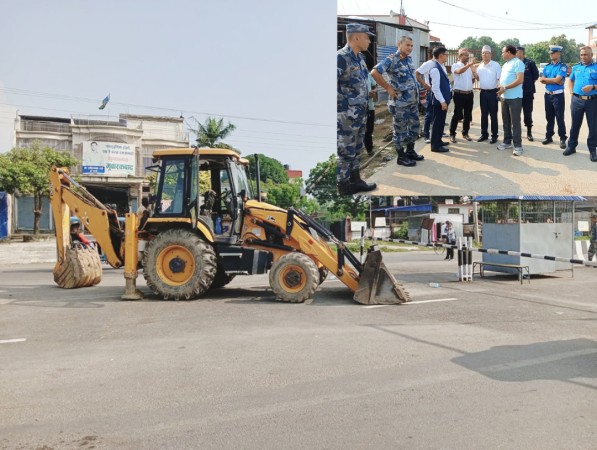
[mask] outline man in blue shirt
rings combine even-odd
[[[550,45],[550,51],[549,51],[551,62],[543,70],[543,74],[539,77],[539,81],[546,86],[545,99],[545,110],[547,123],[545,139],[541,143],[545,145],[553,142],[554,128],[554,120],[557,121],[558,130],[558,134],[560,138],[560,148],[565,149],[567,137],[564,116],[565,101],[564,94],[564,85],[567,74],[567,65],[561,62],[561,53],[562,47],[557,45]]]
[[[504,134],[503,142],[497,147],[499,151],[515,147],[513,148],[513,156],[521,156],[523,152],[521,132],[521,117],[523,90],[522,87],[524,80],[524,64],[516,56],[516,47],[509,45],[502,48],[502,56],[505,62],[502,68],[497,95],[502,97],[502,118]]]
[[[368,72],[364,58],[360,53],[367,50],[370,44],[370,36],[374,36],[366,25],[355,23],[346,24],[347,45],[337,52],[337,172],[338,194],[347,195],[374,190],[377,185],[364,182],[360,176],[360,160],[363,147],[368,109]]]
[[[583,120],[583,116],[586,115],[589,132],[587,144],[592,162],[597,162],[597,63],[592,61],[592,49],[588,46],[580,48],[580,56],[581,62],[572,67],[572,69],[569,80],[569,89],[572,94],[571,103],[571,112],[572,122],[570,136],[567,148],[563,153],[566,157],[576,152],[576,148],[578,144],[578,136]]]

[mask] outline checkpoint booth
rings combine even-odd
[[[574,229],[574,215],[575,203],[585,201],[585,197],[577,196],[477,196],[473,200],[479,204],[483,230],[483,248],[504,250],[573,259],[575,254]],[[485,270],[508,273],[522,273],[521,267],[525,267],[525,274],[545,274],[563,270],[573,270],[573,264],[566,262],[559,262],[542,259],[500,254],[483,253],[482,262]],[[493,267],[491,263],[498,264]]]

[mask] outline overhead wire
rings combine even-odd
[[[183,113],[190,115],[194,115],[217,116],[235,119],[239,119],[270,123],[276,123],[292,125],[314,126],[323,127],[331,127],[332,125],[324,123],[295,121],[276,119],[234,115],[211,112],[196,111],[176,108],[148,105],[111,101],[111,105],[127,107],[141,108],[141,109],[165,111],[173,112],[178,114]],[[89,98],[44,92],[28,90],[18,88],[6,87],[0,87],[0,91],[16,95],[31,96],[41,98],[49,98],[63,100],[91,103],[98,103],[98,100]]]

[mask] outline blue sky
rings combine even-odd
[[[336,0],[303,0],[299,2],[224,0],[215,1],[179,0],[106,0],[99,2],[77,0],[29,1],[23,2],[3,2],[0,24],[0,152],[10,150],[15,113],[67,117],[73,114],[116,116],[120,113],[178,116],[182,113],[190,125],[194,123],[192,116],[203,122],[208,114],[236,124],[237,130],[226,141],[246,155],[258,152],[277,159],[294,169],[303,170],[305,179],[310,169],[336,151],[335,102]],[[101,101],[109,92],[112,99],[104,111],[97,110]]]
[[[448,47],[455,48],[468,36],[491,36],[498,43],[508,38],[518,38],[522,44],[544,41],[554,36],[565,34],[568,39],[575,39],[577,43],[588,43],[587,23],[593,25],[597,23],[597,13],[586,0],[569,0],[565,2],[559,2],[552,0],[501,0],[497,2],[485,2],[476,0],[338,0],[338,14],[347,15],[370,14],[389,14],[390,9],[398,13],[401,5],[407,16],[421,22],[429,21],[430,33],[439,38]]]

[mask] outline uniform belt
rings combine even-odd
[[[579,98],[583,100],[589,100],[596,99],[597,97],[597,95],[581,95],[574,93],[573,94],[574,96]]]
[[[467,91],[456,89],[453,90],[454,93],[465,94],[470,94],[474,92],[471,90]]]
[[[564,93],[564,89],[559,89],[561,90],[551,91],[546,91],[546,93],[550,95],[554,95],[562,93]]]
[[[481,89],[481,92],[496,92],[499,90],[496,88],[492,89]]]

